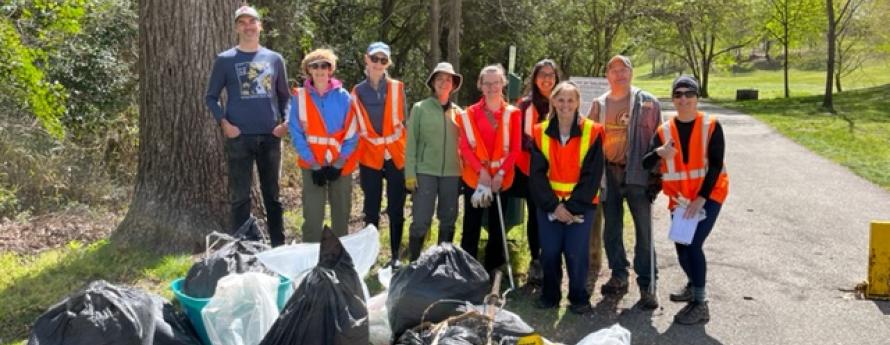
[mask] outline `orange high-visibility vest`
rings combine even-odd
[[[354,87],[352,91],[354,101],[353,110],[358,114],[356,119],[358,124],[360,137],[358,149],[359,163],[364,166],[378,170],[382,169],[385,160],[392,159],[397,169],[403,169],[404,165],[407,133],[404,123],[405,112],[404,105],[405,96],[402,82],[389,79],[387,93],[383,113],[383,133],[377,134],[372,125],[366,109],[357,95]]]
[[[524,114],[524,118],[523,133],[529,137],[533,137],[533,129],[539,117],[539,114],[536,109],[533,102],[530,102]],[[530,174],[530,166],[531,152],[523,150],[517,159],[517,165],[521,172],[527,176]]]
[[[480,136],[474,122],[470,120],[468,113],[471,108],[466,109],[460,112],[456,119],[458,128],[466,135],[468,143],[473,150],[477,158],[482,162],[483,168],[487,168],[493,178],[505,161],[510,151],[510,127],[511,115],[519,110],[511,105],[507,104],[502,112],[501,120],[499,118],[499,130],[496,135],[495,144],[493,148],[486,148],[484,144],[476,141]],[[470,164],[465,164],[461,159],[462,178],[464,182],[472,188],[476,188],[478,183],[479,176],[479,172],[474,170]],[[516,170],[505,171],[502,186],[502,190],[508,189],[512,184]]]
[[[557,139],[552,138],[545,133],[551,120],[547,120],[534,126],[534,137],[535,143],[549,164],[548,177],[551,188],[556,196],[562,201],[568,199],[571,195],[580,178],[581,170],[584,160],[589,150],[598,137],[601,141],[604,135],[603,126],[587,118],[579,117],[579,124],[582,134],[580,138],[572,138],[564,145]],[[599,204],[599,192],[592,200],[594,204]]]
[[[298,103],[298,117],[304,131],[308,145],[313,153],[313,157],[317,163],[323,166],[331,165],[339,158],[342,142],[355,136],[357,132],[354,113],[349,110],[342,129],[332,134],[328,134],[324,121],[309,93],[303,88],[298,88],[296,92]],[[342,177],[348,175],[356,168],[358,155],[354,153],[346,160],[341,172]],[[298,165],[304,169],[308,169],[312,166],[302,158],[298,158]]]
[[[694,121],[692,133],[689,139],[688,158],[687,163],[684,162],[680,138],[675,124],[676,116],[659,127],[657,132],[660,140],[664,143],[671,137],[676,153],[672,160],[663,160],[661,167],[664,194],[669,197],[669,209],[676,207],[681,198],[691,202],[697,197],[708,170],[708,144],[716,126],[717,119],[699,111]],[[722,204],[728,193],[729,179],[724,165],[715,185],[710,194],[709,199]]]

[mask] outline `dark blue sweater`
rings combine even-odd
[[[233,48],[220,53],[215,60],[208,84],[205,99],[208,106],[217,121],[225,119],[239,128],[242,134],[269,134],[279,122],[283,122],[288,112],[290,98],[284,61],[281,55],[271,50],[261,47],[257,52],[244,52]],[[226,103],[224,108],[219,104],[220,92],[226,88]]]

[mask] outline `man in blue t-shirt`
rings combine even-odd
[[[284,243],[282,208],[279,198],[279,182],[281,137],[287,133],[288,127],[286,122],[290,98],[284,60],[280,54],[259,45],[259,37],[262,30],[261,18],[253,7],[243,5],[235,13],[235,29],[238,35],[238,45],[217,55],[209,80],[205,99],[209,108],[220,125],[226,139],[225,148],[228,158],[231,209],[234,227],[238,228],[250,218],[250,191],[252,167],[256,163],[264,203],[267,215],[267,225],[272,245],[277,246]],[[220,103],[220,93],[226,89],[226,102],[224,108]]]

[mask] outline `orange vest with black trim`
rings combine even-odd
[[[345,121],[342,129],[332,134],[328,134],[323,118],[315,105],[309,92],[302,88],[296,88],[296,94],[298,101],[298,118],[305,134],[308,145],[313,153],[313,157],[318,164],[323,166],[332,165],[339,157],[342,143],[357,134],[354,111],[350,110]],[[354,153],[346,160],[340,175],[345,176],[350,174],[356,169],[358,156]],[[312,166],[302,158],[298,158],[298,165],[304,169],[308,169]]]
[[[587,118],[579,117],[579,124],[582,134],[580,138],[572,138],[564,145],[557,139],[552,138],[545,133],[551,120],[544,121],[534,126],[533,130],[535,143],[544,156],[548,163],[548,177],[551,188],[558,199],[562,201],[568,199],[571,195],[580,178],[581,170],[584,160],[589,150],[598,137],[601,141],[604,135],[603,126]],[[599,192],[592,201],[595,205],[599,203]]]
[[[523,115],[524,120],[523,129],[523,133],[529,137],[533,137],[533,129],[539,117],[537,110],[532,102],[530,102]],[[530,151],[522,150],[517,160],[517,166],[524,175],[529,176],[530,172],[530,165],[531,155]]]
[[[663,144],[671,137],[676,153],[673,158],[668,160],[663,159],[660,170],[663,176],[663,193],[669,197],[669,209],[676,207],[681,199],[692,202],[697,196],[708,170],[708,154],[707,149],[710,138],[715,129],[717,121],[715,117],[699,112],[695,118],[691,135],[689,139],[688,156],[686,164],[684,162],[679,134],[675,126],[676,117],[665,122],[659,128],[657,133]],[[729,179],[724,165],[710,194],[709,199],[722,204],[728,194]]]
[[[405,111],[404,106],[405,96],[402,82],[390,79],[387,86],[387,97],[384,103],[382,133],[377,133],[372,125],[366,109],[357,95],[354,87],[352,91],[353,99],[353,111],[358,114],[356,118],[360,136],[357,154],[361,165],[378,170],[382,169],[385,160],[392,159],[397,169],[403,169],[405,160],[405,152],[407,133],[404,123]]]
[[[478,141],[481,137],[473,121],[471,121],[468,112],[473,108],[468,108],[460,112],[456,118],[458,127],[465,135],[470,146],[473,150],[478,160],[482,162],[483,168],[487,168],[493,178],[497,172],[505,161],[510,151],[510,126],[511,116],[514,112],[518,112],[517,108],[511,105],[507,104],[502,112],[501,119],[498,119],[498,130],[496,136],[495,143],[493,148],[488,148],[482,143]],[[460,159],[461,164],[462,176],[463,181],[472,188],[476,188],[478,183],[479,175],[479,171],[474,170],[470,164],[463,163]],[[515,173],[515,169],[510,169],[510,171],[506,171],[502,183],[502,190],[508,189],[512,184]]]

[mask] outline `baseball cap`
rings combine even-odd
[[[681,75],[674,80],[672,84],[672,88],[671,89],[672,93],[678,88],[682,87],[686,87],[692,91],[698,92],[699,88],[697,80],[693,76],[687,75]]]
[[[391,54],[391,49],[386,43],[378,41],[370,44],[367,50],[367,55],[373,55],[377,53],[383,53],[388,59]]]
[[[242,6],[235,11],[234,20],[237,21],[240,17],[245,15],[250,16],[258,20],[260,20],[261,19],[259,14],[256,9],[250,6],[244,5],[246,6]]]

